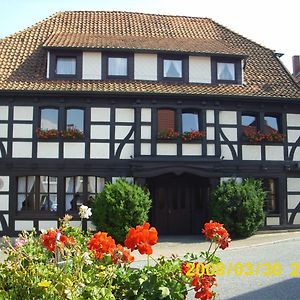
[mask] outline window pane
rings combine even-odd
[[[49,177],[49,192],[52,193],[57,193],[57,177]]]
[[[164,60],[163,63],[163,71],[164,77],[181,78],[182,76],[182,61],[180,60]]]
[[[272,213],[277,213],[279,208],[278,205],[277,186],[277,180],[275,179],[268,178],[267,180],[266,177],[263,181],[264,184],[264,188],[267,193],[266,200],[265,198],[265,203],[264,207],[267,212]]]
[[[278,131],[279,129],[279,125],[278,127],[279,122],[278,118],[273,116],[265,116],[264,119],[264,126],[263,130],[266,134],[267,133],[271,132],[275,130]]]
[[[175,113],[173,110],[167,109],[162,109],[158,110],[158,132],[166,131],[170,129],[176,130],[175,129]]]
[[[199,129],[199,122],[198,113],[194,113],[190,112],[191,113],[182,113],[182,132],[184,132],[194,130],[198,131]]]
[[[81,131],[83,131],[84,127],[84,111],[81,109],[68,109],[67,112],[67,129],[77,129]]]
[[[121,76],[127,76],[127,58],[113,57],[109,57],[108,60],[108,75]]]
[[[18,201],[17,208],[18,211],[26,210],[26,206],[25,205],[26,205],[25,201],[26,195],[24,194],[18,194],[17,201]],[[24,205],[24,208],[23,206]]]
[[[41,109],[41,129],[47,130],[48,129],[58,129],[58,109],[54,109],[49,108],[45,109]]]
[[[242,118],[242,125],[244,126],[248,126],[257,127],[256,118],[255,116],[247,115],[243,115]]]
[[[75,186],[75,192],[79,192],[82,193],[83,191],[83,178],[82,176],[78,176],[76,177]]]
[[[76,58],[74,57],[58,57],[57,60],[56,70],[56,74],[61,75],[76,75]]]
[[[235,67],[234,63],[222,63],[218,62],[217,65],[217,79],[220,80],[235,80]]]
[[[26,177],[18,177],[18,193],[25,193],[26,191]]]
[[[57,211],[57,195],[55,194],[41,194],[40,197],[40,210],[43,211]]]

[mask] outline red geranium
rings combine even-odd
[[[126,249],[122,246],[119,243],[113,251],[111,256],[113,261],[115,264],[120,263],[130,263],[134,261],[134,258],[131,254],[130,250]]]
[[[49,229],[47,232],[41,235],[42,245],[43,243],[44,247],[48,249],[49,251],[53,252],[55,251],[56,243],[57,241],[59,244],[59,246],[63,247],[66,245],[71,245],[75,244],[75,240],[72,238],[70,238],[62,234],[61,233],[59,229]]]
[[[158,234],[156,228],[152,227],[150,229],[150,224],[148,223],[144,223],[146,224],[136,226],[136,228],[130,228],[125,240],[124,243],[126,247],[132,250],[139,249],[137,250],[141,253],[139,254],[144,254],[151,255],[153,251],[151,246],[155,245],[157,242],[158,238]]]
[[[116,245],[114,239],[105,232],[96,232],[90,240],[87,245],[88,249],[92,251],[97,259],[102,259],[106,253],[107,254],[112,255],[113,251],[116,247]]]
[[[196,299],[207,300],[213,299],[215,293],[212,291],[211,290],[216,281],[215,275],[204,275],[200,278],[197,276],[195,276],[192,282],[192,285],[195,286],[194,290],[196,291],[195,296]]]
[[[210,222],[205,224],[203,229],[202,232],[206,237],[208,239],[216,242],[220,247],[223,250],[229,246],[229,243],[231,240],[227,231],[223,226],[224,225],[217,222],[210,221]]]

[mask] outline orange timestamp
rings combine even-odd
[[[239,262],[230,262],[226,265],[221,262],[216,264],[212,263],[190,262],[186,262],[186,276],[190,277],[206,275],[228,276],[232,275],[239,276],[264,276],[268,277],[270,276],[277,277],[287,273],[285,272],[287,271],[290,277],[300,277],[300,263],[296,262],[292,262],[288,265],[283,267],[281,263],[277,262],[271,263],[267,262],[254,264],[250,262],[243,263]]]

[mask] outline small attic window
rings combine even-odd
[[[57,57],[56,64],[56,74],[59,75],[76,75],[76,57]]]
[[[217,65],[217,80],[223,80],[234,81],[236,77],[235,74],[235,65],[234,63],[218,62]]]

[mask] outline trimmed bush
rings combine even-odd
[[[143,223],[148,220],[148,213],[151,206],[150,193],[139,186],[135,184],[131,184],[119,178],[115,183],[107,183],[101,193],[97,194],[92,205],[92,220],[97,229],[98,230],[108,232],[118,243],[123,242],[127,233],[130,228]]]
[[[260,180],[250,179],[246,179],[241,183],[237,183],[233,180],[221,183],[211,194],[211,208],[212,218],[223,224],[228,230],[233,237],[248,237],[255,233],[262,224],[264,220],[265,216],[263,208],[266,194],[262,187],[262,183]]]

